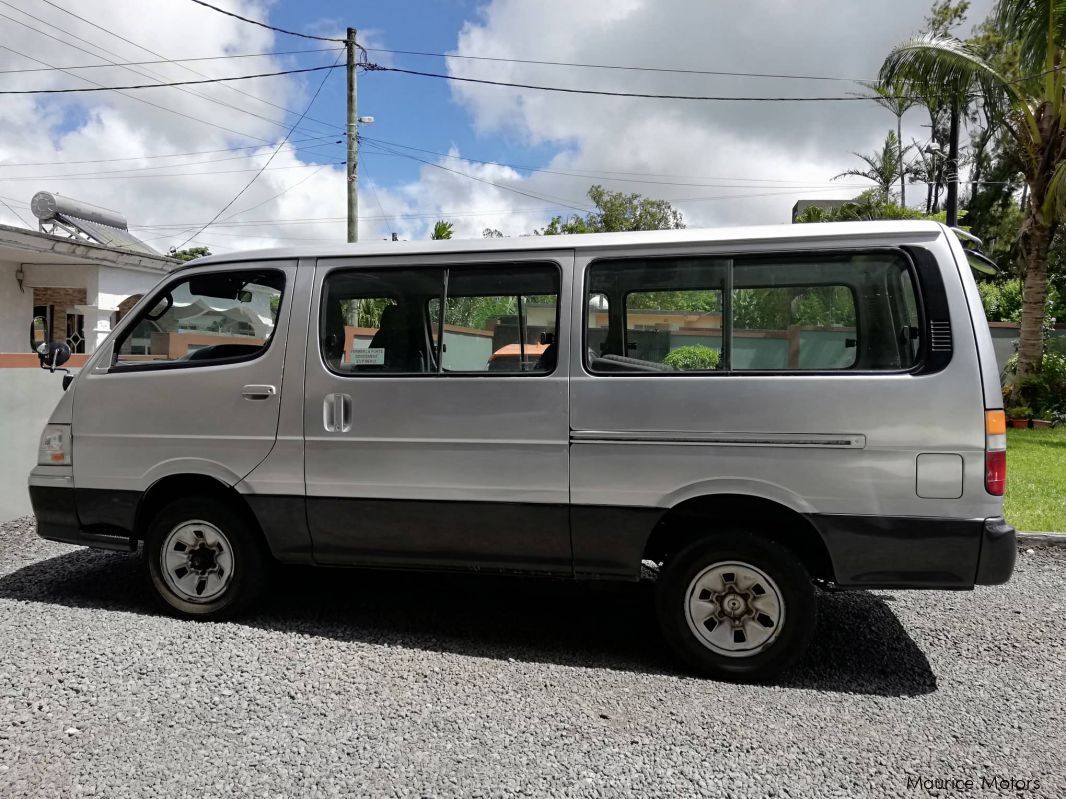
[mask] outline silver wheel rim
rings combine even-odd
[[[178,524],[164,539],[160,554],[160,568],[166,584],[171,591],[182,600],[194,603],[205,603],[213,601],[225,592],[233,577],[233,556],[231,544],[223,532],[213,524],[200,520],[193,520]]]
[[[769,648],[778,637],[785,623],[785,604],[777,584],[763,571],[749,564],[731,561],[712,564],[699,573],[691,582],[686,593],[686,618],[690,629],[700,643],[717,654],[736,658],[751,657]]]

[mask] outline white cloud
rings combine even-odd
[[[787,221],[790,207],[800,195],[819,197],[850,196],[858,191],[829,185],[831,177],[856,163],[849,152],[876,148],[895,121],[888,112],[865,102],[815,103],[718,103],[619,98],[527,91],[465,83],[452,83],[453,97],[469,109],[476,127],[484,134],[504,132],[537,144],[562,148],[552,166],[573,170],[648,172],[684,176],[647,179],[708,185],[682,186],[613,182],[610,187],[672,199],[692,224],[727,224]],[[577,63],[665,66],[686,69],[873,78],[887,50],[921,26],[929,0],[902,0],[893,4],[821,0],[736,3],[637,0],[573,3],[555,0],[532,4],[515,0],[493,0],[461,32],[454,53]],[[590,69],[452,59],[447,63],[451,74],[495,80],[632,92],[740,96],[837,96],[860,90],[854,83],[806,80],[798,81]],[[907,116],[905,137],[928,137],[921,109]],[[988,11],[989,1],[974,2],[970,18],[977,21]]]
[[[360,193],[361,239],[425,238],[437,217],[453,221],[458,237],[479,237],[486,226],[519,236],[547,223],[552,207],[586,208],[590,183],[672,200],[691,225],[784,222],[797,197],[851,196],[857,189],[829,183],[831,176],[856,163],[848,152],[876,148],[895,119],[870,103],[705,103],[567,95],[461,83],[437,84],[467,111],[478,135],[509,137],[556,153],[541,173],[465,160],[478,154],[450,149],[447,157],[416,154],[429,161],[411,183],[386,187],[363,174]],[[0,124],[0,195],[32,222],[25,205],[34,192],[44,188],[124,212],[138,233],[161,249],[180,242],[233,198],[265,160],[294,117],[274,106],[302,110],[321,79],[321,72],[300,76],[136,92],[136,99],[105,93],[4,98]],[[454,52],[508,58],[872,78],[889,47],[920,27],[929,0],[899,0],[895,4],[820,0],[729,3],[706,0],[590,0],[586,2],[489,0],[459,33]],[[257,181],[224,215],[230,224],[214,226],[196,240],[217,251],[344,238],[345,188],[342,146],[317,149],[326,165],[310,164],[312,151],[284,148]],[[105,19],[98,1],[67,0],[64,7],[160,54],[189,57],[290,48],[268,31],[179,0],[155,0],[146,14],[139,0],[113,0]],[[585,69],[452,59],[447,62],[451,74],[538,84],[656,93],[744,95],[834,95],[858,90],[854,84]],[[64,44],[0,18],[0,42],[52,65],[152,60],[153,55],[54,8],[11,0],[33,12],[36,20],[5,7],[4,13],[64,40]],[[196,78],[178,65],[134,67],[147,76],[112,67],[80,73],[104,85]],[[190,63],[206,75],[277,71],[293,65],[289,57]],[[322,143],[340,139],[341,109],[317,106],[294,139],[323,134]],[[78,80],[60,72],[4,74],[7,88],[77,86]],[[226,6],[251,18],[269,19],[270,3],[232,0]],[[72,178],[71,173],[146,168],[124,179]],[[0,48],[0,70],[41,66]],[[908,114],[907,135],[926,138],[921,110]],[[384,46],[384,33],[365,29],[359,36],[367,46]],[[194,157],[155,160],[152,155],[217,150]],[[337,20],[320,20],[314,29],[333,35],[340,29]],[[990,0],[976,0],[970,18],[977,21],[987,12]],[[0,222],[17,223],[11,212],[0,204]],[[130,161],[71,164],[123,156]],[[101,55],[101,60],[71,48],[69,43]],[[223,151],[258,142],[256,149]]]

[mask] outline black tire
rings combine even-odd
[[[809,645],[816,624],[816,605],[814,588],[806,570],[793,553],[774,541],[741,532],[715,534],[694,542],[670,557],[663,566],[656,588],[657,613],[661,630],[667,642],[689,668],[700,675],[722,680],[760,682],[771,680],[801,657]],[[739,606],[752,617],[741,625],[740,640],[750,631],[756,642],[759,636],[767,636],[767,640],[759,645],[732,642],[737,647],[752,646],[751,654],[733,656],[721,654],[697,632],[699,622],[693,618],[690,626],[689,592],[698,576],[709,574],[713,583],[716,564],[735,564],[752,567],[770,579],[773,586],[755,588],[749,581],[750,590],[742,593],[753,603]],[[773,625],[770,617],[755,610],[765,600],[754,598],[760,589],[777,593],[781,610],[780,624]],[[709,615],[722,616],[722,603],[715,604],[715,597],[725,596],[732,606],[741,603],[726,594],[715,593],[699,591],[699,603],[708,595]],[[722,624],[720,634],[737,636],[730,621],[704,623],[708,636]],[[733,574],[724,565],[717,574]],[[760,628],[747,627],[756,624],[756,617]]]
[[[261,594],[266,582],[271,561],[258,535],[243,517],[224,501],[208,496],[192,496],[173,501],[162,508],[151,521],[147,530],[144,549],[144,564],[149,581],[166,609],[183,617],[205,620],[216,620],[234,616],[250,607]],[[164,543],[176,529],[194,522],[206,523],[209,535],[214,535],[221,551],[229,551],[226,563],[228,577],[217,596],[191,601],[172,586],[165,574],[161,555]],[[210,526],[223,536],[220,540],[211,530]],[[178,551],[175,540],[171,539],[174,551]]]

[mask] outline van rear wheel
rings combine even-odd
[[[145,561],[148,577],[155,591],[170,610],[188,618],[217,619],[231,616],[249,607],[261,592],[266,574],[268,560],[259,541],[245,520],[225,503],[211,497],[189,497],[174,501],[161,509],[150,523],[145,540]]]
[[[811,578],[793,554],[775,542],[743,533],[716,534],[692,543],[666,560],[658,582],[656,602],[660,626],[666,640],[688,666],[698,673],[718,679],[760,681],[770,680],[802,656],[811,640],[816,620],[816,603]]]

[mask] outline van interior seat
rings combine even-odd
[[[405,305],[388,305],[383,310],[378,331],[374,335],[370,343],[370,348],[384,348],[384,370],[399,372],[424,372],[426,367],[424,355],[417,343],[417,329],[413,329],[409,322]]]
[[[676,370],[665,364],[613,354],[608,354],[594,358],[591,364],[594,370],[612,372],[670,372]]]

